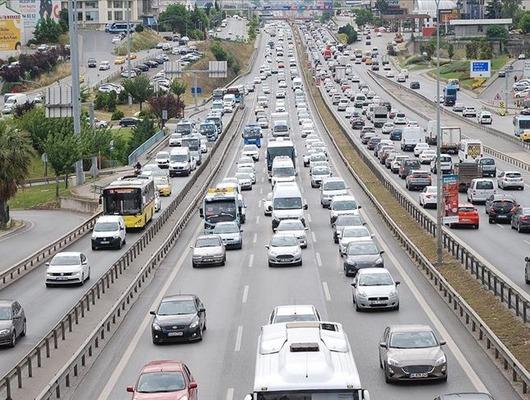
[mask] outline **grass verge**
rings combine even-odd
[[[443,276],[484,321],[526,369],[530,369],[530,328],[523,324],[521,320],[516,317],[490,292],[481,286],[479,282],[474,278],[448,253],[444,251],[444,266],[439,269]],[[313,82],[310,72],[305,69],[306,81],[310,82],[309,89],[322,116],[323,122],[333,137],[348,163],[356,172],[372,194],[381,204],[395,222],[420,250],[432,262],[436,262],[436,243],[434,238],[424,231],[421,227],[394,198],[391,194],[380,182],[349,141],[347,135],[328,108],[319,91]]]
[[[58,208],[59,204],[55,196],[56,187],[55,183],[51,183],[52,184],[37,185],[19,188],[17,194],[9,202],[10,208],[13,209],[52,208]],[[61,181],[59,187],[59,196],[66,196],[70,195],[70,188],[66,189],[64,186],[64,181]]]
[[[49,72],[41,75],[33,82],[24,85],[26,89],[30,90],[45,87],[51,85],[64,78],[71,74],[71,67],[70,63],[59,63]]]
[[[144,50],[151,49],[155,47],[157,43],[165,41],[162,37],[155,32],[150,30],[145,30],[141,32],[133,32],[131,39],[131,51],[136,52]],[[127,39],[125,39],[122,44],[115,49],[116,55],[121,56],[125,56],[127,53]]]

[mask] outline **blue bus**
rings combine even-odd
[[[244,144],[253,144],[257,146],[259,149],[261,146],[261,141],[262,135],[261,128],[259,125],[255,124],[248,124],[243,128],[243,132],[242,136],[244,140]]]

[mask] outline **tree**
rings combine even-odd
[[[379,11],[381,15],[385,14],[389,7],[388,0],[376,0],[375,4],[375,8]]]
[[[478,51],[477,44],[475,43],[468,43],[465,45],[466,57],[469,60],[477,59],[478,55]]]
[[[325,23],[329,21],[333,16],[332,12],[328,11],[324,11],[321,16],[320,18],[320,22],[323,23]]]
[[[190,24],[189,12],[184,5],[180,4],[169,4],[164,12],[160,13],[159,22],[164,30],[170,30],[173,32],[177,32],[181,34],[185,34]]]
[[[373,15],[371,11],[366,9],[361,9],[356,11],[356,19],[355,21],[356,23],[359,27],[362,27],[373,21]]]
[[[187,89],[186,84],[179,81],[179,80],[175,78],[171,83],[170,87],[170,91],[177,97],[177,106],[180,107],[178,111],[179,112],[178,116],[183,116],[184,114],[184,109],[185,105],[182,99],[182,97],[185,93]]]
[[[519,22],[519,19],[522,13],[521,5],[523,0],[502,0],[502,13],[501,18],[511,18],[516,26]]]
[[[348,24],[339,28],[338,31],[339,35],[341,32],[347,36],[347,44],[350,44],[354,42],[358,39],[357,33],[351,24],[348,23]]]
[[[486,36],[489,40],[493,40],[506,41],[508,38],[508,32],[504,27],[497,25],[493,25],[489,27],[488,28],[486,32]]]
[[[29,168],[31,157],[31,141],[27,135],[4,122],[0,122],[0,227],[5,227],[10,219],[9,213],[8,200],[16,194],[19,186],[23,184],[29,173]]]
[[[492,44],[487,39],[483,38],[484,39],[481,39],[479,43],[478,58],[481,59],[492,59],[493,57],[493,51]]]
[[[59,176],[65,174],[65,187],[68,188],[68,174],[73,171],[74,163],[81,158],[80,143],[79,136],[73,134],[73,130],[69,132],[53,132],[49,134],[44,143],[44,150],[48,157],[48,160],[56,176],[56,197],[59,197]]]
[[[448,46],[447,50],[449,59],[452,61],[453,57],[454,57],[455,51],[453,43],[449,43]]]
[[[501,0],[490,0],[488,4],[486,5],[485,10],[485,15],[487,19],[496,19],[501,18],[502,12],[502,4]]]
[[[36,43],[57,43],[60,35],[63,33],[63,29],[59,23],[49,17],[40,19],[35,28],[34,35]]]
[[[63,32],[67,32],[69,28],[68,8],[63,8],[60,10],[59,17],[59,23],[63,31]]]
[[[522,15],[519,22],[519,27],[522,31],[524,33],[530,33],[530,11],[529,13],[528,11],[523,14]]]
[[[148,77],[142,75],[135,78],[129,79],[125,79],[122,84],[125,90],[135,101],[139,103],[140,107],[140,111],[142,111],[142,103],[152,96],[154,92],[150,84],[150,81]]]
[[[156,117],[161,127],[165,121],[162,120],[163,112],[165,109],[167,112],[167,119],[176,118],[181,115],[181,103],[171,94],[167,94],[162,96],[155,96],[151,97],[148,101],[152,114]]]
[[[132,128],[132,136],[129,142],[128,155],[134,150],[142,144],[153,135],[156,131],[155,127],[154,122],[151,118],[147,117],[140,121],[137,125]]]

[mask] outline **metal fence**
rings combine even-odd
[[[128,159],[128,165],[132,165],[138,161],[139,157],[160,141],[164,139],[166,133],[162,130],[160,130],[135,149],[132,153],[129,154]]]

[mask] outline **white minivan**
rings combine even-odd
[[[169,163],[169,174],[171,178],[178,175],[183,176],[190,176],[191,171],[195,169],[194,161],[191,155],[190,151],[188,147],[178,147],[171,150],[170,154]]]
[[[126,242],[126,233],[125,224],[122,216],[116,215],[105,215],[98,218],[94,226],[91,239],[91,245],[93,251],[101,248],[107,247],[120,249]]]
[[[303,200],[301,192],[296,182],[289,182],[287,183],[276,183],[273,193],[272,200],[272,228],[275,229],[283,219],[300,219],[305,226],[304,210],[308,208],[307,203]]]
[[[472,180],[470,186],[467,191],[467,199],[471,204],[480,203],[484,203],[491,196],[496,193],[493,180],[486,178],[477,178]]]
[[[271,172],[271,181],[273,188],[276,183],[285,182],[295,182],[296,175],[296,171],[292,159],[288,156],[274,156]]]

